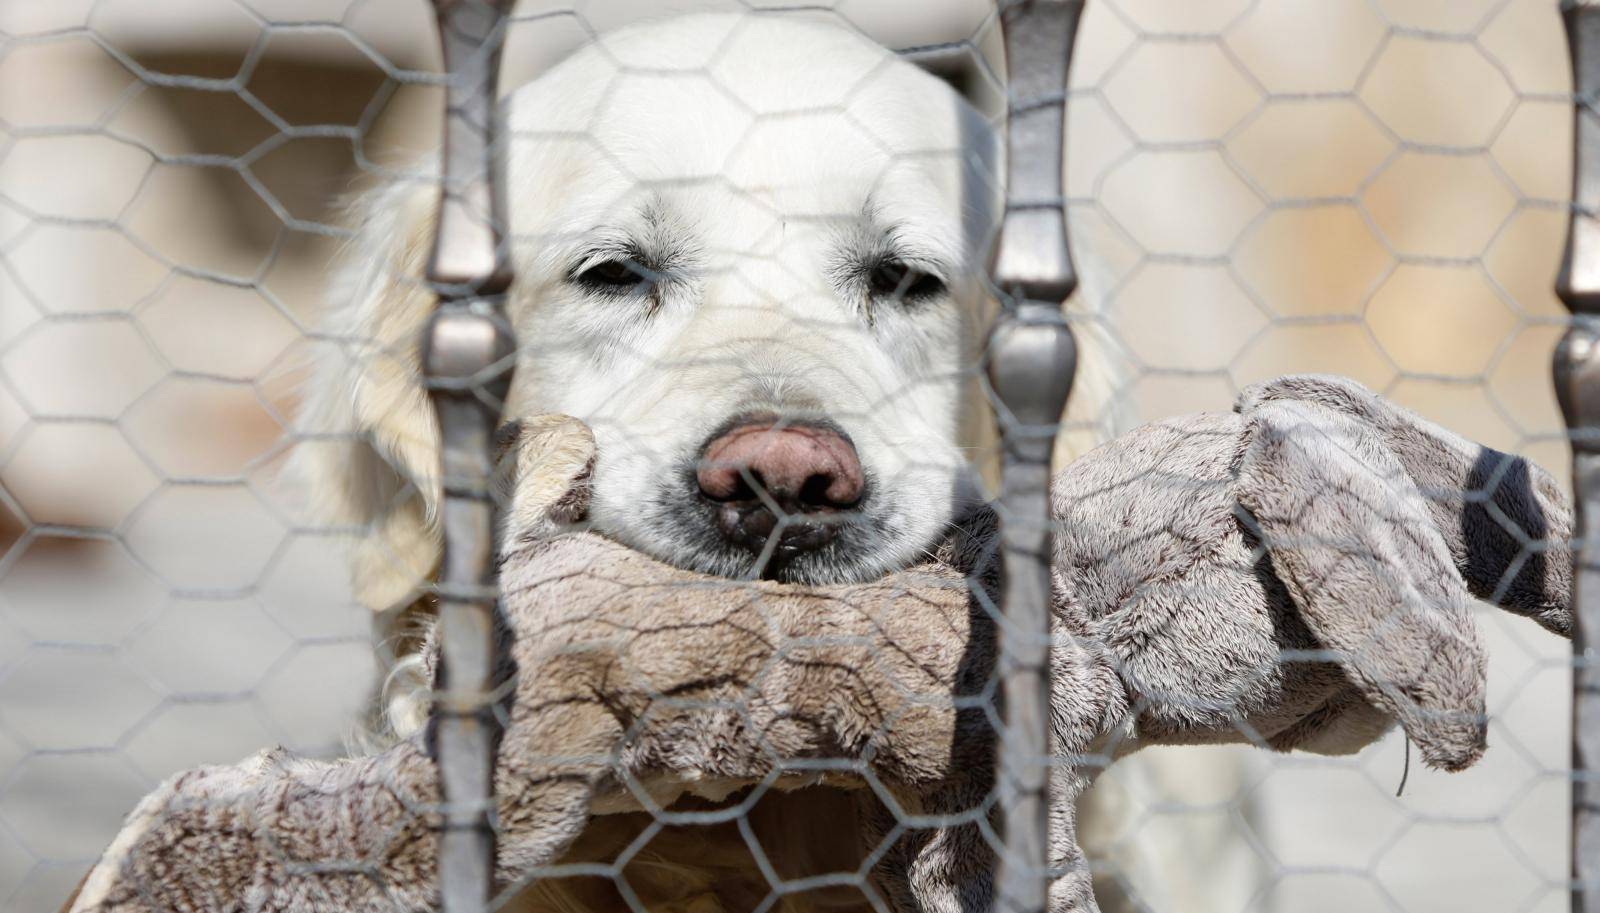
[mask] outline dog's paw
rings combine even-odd
[[[590,483],[595,457],[595,442],[591,430],[579,420],[562,414],[545,414],[508,423],[499,433],[497,493],[504,508],[504,542],[511,543],[545,538],[569,531],[586,517],[590,494]]]

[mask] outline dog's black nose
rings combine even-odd
[[[718,528],[728,540],[759,554],[777,530],[779,556],[818,548],[833,539],[846,512],[860,503],[866,485],[856,449],[843,434],[826,426],[801,423],[781,423],[775,418],[759,418],[740,424],[709,441],[702,453],[696,478],[702,496],[716,504]]]

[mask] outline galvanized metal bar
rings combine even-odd
[[[502,298],[512,279],[504,244],[506,219],[496,177],[495,129],[499,59],[510,0],[435,0],[447,82],[445,132],[438,225],[427,274],[440,299],[423,341],[423,373],[440,432],[442,559],[437,585],[440,658],[430,736],[443,801],[439,854],[439,891],[443,913],[482,913],[492,897],[495,861],[494,766],[499,733],[496,671],[503,667],[498,638],[495,539],[497,505],[492,498],[493,438],[510,380],[514,340],[502,313]]]
[[[1002,562],[1000,682],[1004,713],[997,768],[1003,844],[996,881],[995,910],[999,913],[1041,913],[1047,908],[1049,883],[1050,669],[1051,578],[1050,461],[1058,425],[1071,390],[1077,352],[1061,306],[1077,285],[1067,241],[1064,182],[1065,110],[1068,71],[1083,0],[1021,0],[1000,5],[1008,84],[1006,208],[990,271],[1000,297],[1001,312],[987,342],[987,374],[997,402],[1003,443],[1000,507]]]
[[[1591,525],[1600,515],[1600,110],[1600,0],[1567,1],[1562,6],[1571,57],[1574,88],[1574,160],[1573,201],[1566,251],[1557,283],[1557,293],[1573,313],[1572,324],[1558,346],[1553,361],[1556,390],[1570,432],[1579,543],[1574,599],[1571,832],[1572,910],[1576,913],[1600,913],[1600,757],[1600,665],[1593,648],[1600,643],[1600,540]]]

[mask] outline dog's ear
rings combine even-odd
[[[439,560],[437,453],[438,430],[420,379],[420,340],[435,300],[423,279],[437,194],[435,186],[422,182],[395,185],[364,197],[353,214],[358,230],[334,287],[332,306],[313,345],[311,374],[303,393],[296,429],[299,441],[287,470],[306,493],[312,521],[324,527],[349,530],[357,538],[350,551],[355,600],[377,612],[408,605],[431,577]]]

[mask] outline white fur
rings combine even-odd
[[[973,491],[963,405],[970,396],[984,299],[981,275],[993,225],[1000,180],[992,128],[943,82],[842,26],[761,15],[697,15],[635,26],[603,37],[509,98],[506,178],[517,280],[508,307],[521,347],[507,418],[564,412],[590,425],[598,443],[590,521],[600,532],[687,568],[738,577],[761,570],[714,543],[694,518],[691,468],[707,436],[736,415],[763,410],[836,422],[854,441],[870,483],[863,525],[827,556],[796,574],[808,582],[863,580],[916,561]],[[361,238],[354,246],[305,414],[309,430],[356,438],[304,447],[299,457],[326,517],[374,529],[355,552],[358,594],[376,609],[406,602],[435,562],[435,426],[416,379],[416,344],[432,300],[419,282],[436,191],[423,183],[380,190],[360,204]],[[871,300],[857,280],[862,259],[888,250],[946,279],[951,295],[914,304]],[[655,299],[599,297],[572,281],[575,272],[629,248],[643,248],[662,276]]]

